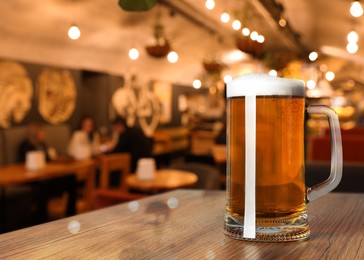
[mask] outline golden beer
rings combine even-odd
[[[293,217],[305,210],[304,156],[304,97],[281,97],[261,96],[256,98],[256,204],[256,216],[263,221],[278,219],[285,217]],[[245,97],[229,98],[228,104],[230,127],[228,133],[228,158],[229,162],[228,177],[230,187],[228,195],[227,211],[238,218],[244,217],[244,210],[245,188]]]
[[[275,226],[296,220],[306,211],[305,196],[304,167],[304,112],[305,106],[303,97],[267,96],[256,96],[256,221],[258,226]],[[231,218],[235,222],[243,223],[244,216],[245,184],[245,148],[246,144],[245,135],[245,97],[235,97],[228,99],[228,119],[229,123],[228,136],[228,189],[226,211],[226,218]],[[296,230],[297,234],[307,232],[306,227]]]

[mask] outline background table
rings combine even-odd
[[[247,242],[230,239],[223,234],[223,219],[225,199],[225,192],[219,191],[178,190],[150,197],[134,202],[124,204],[25,229],[10,233],[0,235],[0,259],[8,258],[15,259],[37,259],[41,258],[60,259],[279,259],[364,259],[364,238],[364,194],[330,194],[309,204],[309,218],[311,229],[311,237],[308,241],[300,242],[272,243]]]
[[[197,175],[191,172],[184,171],[172,169],[163,169],[155,171],[155,178],[151,180],[139,180],[136,174],[130,175],[127,178],[127,183],[130,189],[134,189],[139,191],[155,193],[157,192],[169,190],[186,187],[192,186],[196,183],[198,179]]]
[[[96,160],[88,159],[86,160],[72,160],[52,162],[48,162],[43,168],[38,170],[30,171],[26,169],[25,164],[13,164],[2,167],[0,167],[0,187],[5,188],[12,185],[16,185],[29,183],[70,175],[76,175],[76,177],[81,179],[85,181],[85,197],[87,205],[90,205],[95,184],[95,169],[97,164]]]
[[[96,167],[96,162],[90,158],[85,160],[69,160],[65,161],[49,162],[42,168],[38,170],[33,170],[31,171],[26,169],[25,164],[13,164],[1,167],[0,168],[0,186],[14,185],[21,184],[63,176],[71,174],[76,174],[81,171],[84,173],[83,170],[88,168],[92,169]],[[92,178],[94,177],[91,171],[88,177]]]

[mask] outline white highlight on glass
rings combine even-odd
[[[239,30],[241,27],[241,22],[238,20],[234,20],[232,24],[232,28],[235,30]]]
[[[335,76],[334,72],[330,71],[328,71],[327,73],[326,71],[325,77],[328,81],[332,81],[335,77]]]
[[[139,204],[140,203],[136,201],[132,201],[128,203],[128,207],[130,211],[135,212],[137,212],[138,211],[140,206]]]
[[[196,89],[197,89],[201,88],[202,84],[200,80],[196,79],[195,79],[192,84],[192,86]]]
[[[76,25],[72,25],[69,29],[68,31],[68,35],[70,39],[75,40],[79,39],[81,34],[80,30]]]
[[[363,9],[359,1],[358,0],[354,0],[356,1],[353,1],[351,5],[350,12],[353,17],[361,17],[359,16],[363,15]]]
[[[225,13],[222,13],[220,18],[223,23],[228,23],[230,20],[230,15],[228,13],[224,12]]]
[[[210,10],[214,9],[215,5],[215,1],[213,0],[206,0],[205,5],[206,8]]]
[[[71,220],[68,224],[68,229],[71,234],[75,234],[79,232],[80,230],[81,225],[80,224],[78,221],[74,220],[72,222]]]
[[[139,57],[139,51],[135,48],[133,48],[129,50],[129,58],[132,60],[137,60]]]
[[[174,197],[172,197],[168,199],[167,202],[168,207],[172,209],[177,208],[179,203],[178,199]]]
[[[309,55],[309,60],[311,61],[315,61],[318,57],[318,53],[316,52],[311,52]]]
[[[174,51],[170,51],[167,57],[167,58],[170,63],[175,63],[177,62],[179,58],[178,54]]]
[[[244,224],[243,238],[256,238],[256,95],[249,95],[245,97],[245,126],[246,124],[245,133],[245,138],[246,142],[245,147],[245,199]]]

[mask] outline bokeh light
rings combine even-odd
[[[167,58],[170,63],[175,63],[177,62],[179,58],[178,54],[174,51],[172,51],[168,54]]]
[[[80,223],[78,221],[74,220],[72,222],[71,220],[68,224],[68,229],[71,234],[75,234],[79,232],[81,227]]]
[[[326,71],[325,77],[328,81],[332,81],[335,77],[335,76],[334,72],[330,71],[328,71],[327,73]]]
[[[128,207],[130,211],[135,212],[137,212],[138,211],[140,206],[139,207],[139,202],[137,201],[132,201],[128,203]]]
[[[139,51],[135,48],[133,48],[129,50],[129,58],[132,60],[137,60],[139,57]]]
[[[307,83],[307,88],[311,90],[315,88],[316,86],[316,82],[313,80],[308,80]]]
[[[222,13],[220,18],[223,23],[228,23],[230,20],[230,15],[228,13],[224,12],[225,13]]]
[[[79,39],[81,34],[80,29],[75,25],[74,25],[70,27],[68,31],[68,35],[70,39],[75,40]]]
[[[195,79],[192,84],[192,86],[196,89],[197,89],[201,88],[202,84],[200,80],[196,79]]]
[[[170,197],[167,201],[167,203],[168,207],[172,209],[177,208],[179,203],[178,199],[174,197]]]
[[[318,56],[318,53],[314,51],[309,54],[309,59],[310,61],[314,61],[317,60]]]

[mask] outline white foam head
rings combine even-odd
[[[248,96],[270,96],[274,95],[283,96],[305,96],[304,82],[300,80],[291,79],[275,77],[262,74],[247,74],[235,79],[227,84],[227,98],[233,97]]]

